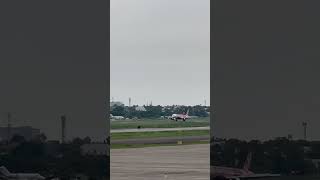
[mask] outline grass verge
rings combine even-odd
[[[200,127],[209,126],[210,122],[210,118],[197,118],[195,119],[189,119],[185,122],[181,121],[176,121],[165,119],[150,119],[130,120],[119,120],[111,121],[111,129],[134,129],[138,127],[139,126],[142,128],[169,128],[188,127]]]
[[[184,145],[201,144],[207,144],[210,142],[208,141],[195,141],[197,142],[193,142],[178,144],[133,144],[135,145],[129,144],[114,144],[112,145],[111,143],[111,149],[118,149],[135,148],[141,148],[150,147],[167,146],[180,146]]]
[[[210,130],[183,130],[181,131],[166,131],[148,132],[127,132],[111,133],[111,141],[114,140],[127,139],[146,138],[168,137],[187,136],[199,136],[208,135],[210,134]]]

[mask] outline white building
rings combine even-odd
[[[145,107],[141,106],[138,106],[134,109],[137,111],[146,111]]]

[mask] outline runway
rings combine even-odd
[[[138,148],[122,149],[111,149],[110,169],[111,171],[111,180],[187,180],[209,180],[210,167],[209,160],[210,155],[209,148],[209,144],[199,144],[195,145],[164,146],[158,147]]]
[[[180,131],[184,130],[182,131],[191,130],[210,130],[210,127],[185,127],[183,128],[150,128],[134,129],[114,129],[109,132],[113,133],[128,132],[149,132],[166,131]]]
[[[177,143],[177,141],[189,142],[202,141],[208,141],[210,138],[209,134],[208,136],[191,136],[173,137],[169,137],[151,138],[147,138],[131,139],[113,140],[111,138],[111,144],[166,144]]]

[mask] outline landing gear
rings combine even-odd
[[[170,118],[171,120],[176,121],[177,121],[177,118]]]
[[[183,121],[187,120],[185,119],[184,117]]]

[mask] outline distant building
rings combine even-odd
[[[145,107],[141,106],[138,106],[134,109],[137,111],[146,111]]]
[[[86,155],[101,156],[109,156],[109,148],[108,144],[104,143],[92,143],[90,144],[85,144],[81,146],[81,151],[82,155]]]
[[[119,101],[111,101],[110,103],[110,107],[117,106],[124,106],[124,103],[123,103]]]
[[[35,137],[35,136],[40,135],[40,129],[33,128],[30,126],[23,126],[19,127],[11,127],[10,130],[9,140],[10,139],[15,135],[18,135],[23,136],[26,140],[30,140]],[[0,127],[0,140],[8,140],[8,127]]]

